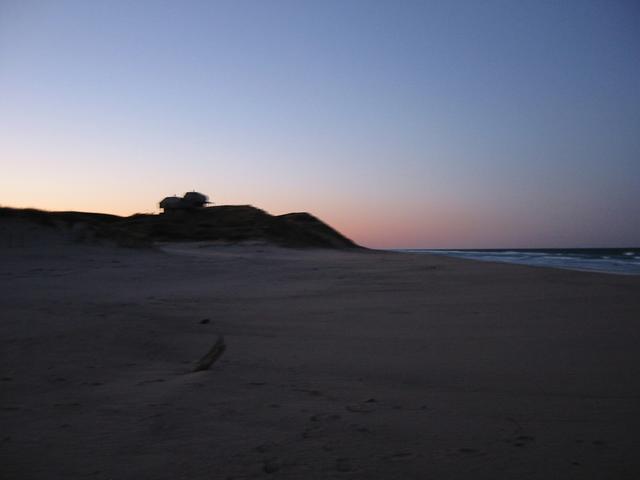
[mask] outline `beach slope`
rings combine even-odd
[[[1,426],[0,462],[3,479],[23,479],[328,478],[375,479],[408,478],[466,479],[525,478],[637,478],[640,468],[636,445],[640,420],[640,278],[468,261],[450,258],[356,250],[295,250],[269,246],[213,246],[201,243],[170,243],[158,250],[75,244],[54,236],[28,245],[5,245],[0,254]],[[208,370],[192,371],[222,334],[227,349]]]

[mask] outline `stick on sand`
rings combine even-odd
[[[219,334],[217,341],[211,348],[207,354],[200,359],[195,367],[192,372],[196,372],[201,371],[208,370],[211,366],[223,353],[226,349],[226,345],[223,336]]]

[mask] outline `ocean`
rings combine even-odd
[[[483,261],[500,262],[575,270],[600,272],[617,274],[640,275],[640,247],[638,248],[591,248],[569,249],[488,249],[466,250],[422,249],[398,249],[394,251],[413,253],[424,253],[457,257]]]

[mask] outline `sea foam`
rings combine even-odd
[[[624,249],[519,249],[499,250],[495,249],[463,250],[423,249],[399,249],[394,251],[413,253],[421,253],[451,256],[475,260],[510,263],[543,267],[549,267],[585,271],[633,275],[640,275],[640,248],[634,249],[622,248]]]

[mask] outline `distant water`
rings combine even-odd
[[[535,266],[621,274],[640,275],[640,248],[623,248],[613,249],[595,248],[593,249],[512,249],[508,250],[490,249],[466,250],[416,249],[405,249],[396,251],[415,253],[424,253],[457,257],[477,260],[521,264]]]

